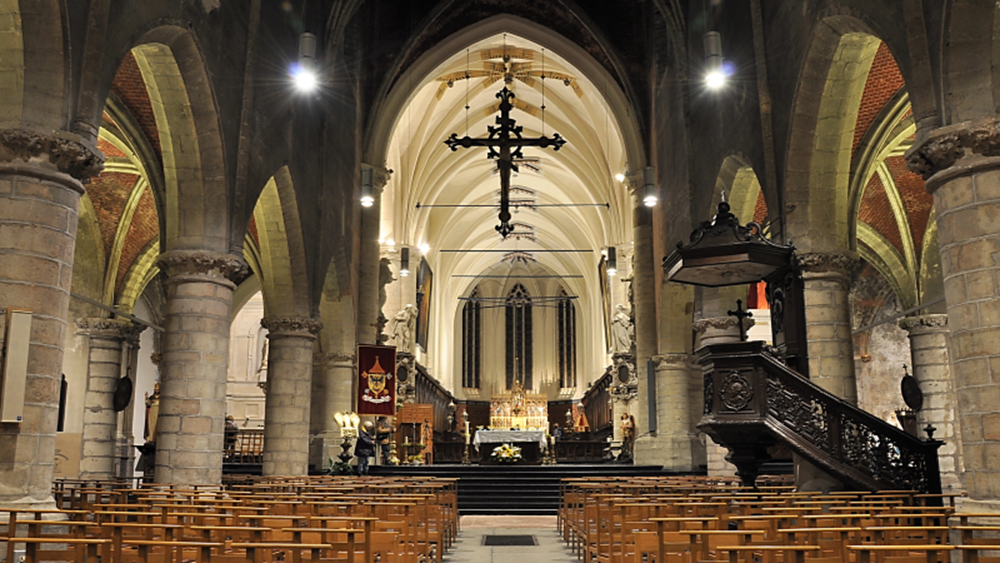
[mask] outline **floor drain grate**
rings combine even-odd
[[[534,535],[487,535],[483,537],[483,546],[533,546],[537,545],[537,541]]]

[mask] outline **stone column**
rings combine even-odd
[[[132,446],[135,442],[133,420],[137,399],[135,394],[136,384],[136,374],[140,335],[147,327],[141,324],[131,323],[129,327],[125,332],[122,351],[122,377],[130,377],[133,388],[133,394],[127,407],[118,414],[116,443],[117,460],[115,473],[117,477],[131,478],[134,474],[136,463],[136,449]]]
[[[857,405],[857,394],[851,325],[850,307],[848,297],[852,274],[859,262],[855,256],[838,253],[804,253],[796,256],[803,275],[806,328],[808,348],[810,379],[820,387],[853,404]]]
[[[340,445],[343,440],[340,434],[340,429],[334,418],[335,412],[353,411],[355,366],[356,358],[352,353],[324,353],[314,355],[314,369],[318,371],[315,379],[320,384],[313,387],[318,393],[313,400],[313,408],[318,410],[312,417],[315,422],[313,440],[311,446],[313,465],[321,468],[340,453]]]
[[[697,339],[697,349],[709,345],[733,342],[739,342],[740,331],[737,318],[733,315],[723,317],[710,317],[697,320],[693,324]],[[708,471],[709,476],[732,476],[736,474],[737,470],[736,466],[727,461],[728,450],[706,435],[705,442]],[[744,330],[749,330],[755,323],[754,319],[748,318],[743,321]],[[704,400],[700,406],[704,407]]]
[[[955,396],[948,352],[948,316],[943,313],[901,318],[898,325],[909,334],[913,376],[917,381],[924,395],[923,407],[917,414],[918,427],[921,431],[929,424],[937,429],[933,437],[946,442],[938,451],[943,491],[948,492],[959,491],[963,489],[959,475],[959,447],[955,415]]]
[[[89,337],[88,369],[84,409],[80,479],[111,479],[116,476],[115,465],[117,454],[117,427],[119,415],[114,409],[113,400],[118,381],[122,376],[123,342],[132,330],[132,322],[122,319],[89,318],[76,320],[80,333]]]
[[[969,496],[960,506],[961,511],[1000,511],[1000,394],[1000,295],[996,281],[1000,272],[1000,232],[996,220],[1000,210],[1000,127],[1000,115],[958,123],[930,131],[919,131],[918,142],[906,153],[910,170],[923,175],[927,191],[933,194],[938,226],[938,236],[950,333],[950,347],[959,420],[964,484]]]
[[[175,250],[161,255],[158,266],[167,273],[167,298],[161,361],[161,399],[156,435],[156,482],[182,484],[221,484],[230,330],[230,312],[235,284],[232,280],[244,277],[248,269],[240,257],[203,251]]]
[[[263,466],[263,475],[307,475],[309,462],[309,430],[313,349],[317,334],[322,327],[322,323],[316,319],[305,317],[268,317],[261,320],[261,325],[268,330],[269,351],[265,411]]]
[[[638,394],[635,408],[637,440],[636,448],[638,453],[649,448],[644,442],[655,439],[650,433],[649,402],[657,400],[655,389],[648,389],[647,380],[647,362],[658,352],[657,337],[657,321],[653,248],[652,209],[643,205],[642,196],[644,185],[643,169],[628,176],[628,183],[632,193],[633,215],[633,254],[632,285],[634,304],[633,310],[635,325],[635,363],[638,376]],[[643,457],[639,462],[646,463]]]
[[[690,385],[693,368],[691,355],[683,354],[661,354],[653,357],[656,367],[657,422],[658,434],[651,461],[669,471],[691,471],[695,469],[693,443],[696,438],[691,424],[692,410],[697,406],[690,403]]]
[[[358,306],[358,342],[366,344],[378,344],[379,323],[379,306],[380,250],[378,241],[380,232],[381,214],[381,194],[389,179],[390,171],[380,167],[373,169],[373,186],[374,204],[370,207],[362,209],[360,240],[360,264]]]
[[[0,129],[0,258],[0,313],[11,307],[33,311],[22,423],[0,425],[0,507],[35,508],[54,508],[51,491],[53,477],[59,394],[77,227],[79,198],[85,190],[81,181],[99,173],[103,159],[95,149],[83,145],[76,136],[65,132],[45,134],[19,129]]]

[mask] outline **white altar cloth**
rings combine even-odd
[[[480,444],[508,443],[523,442],[538,442],[540,447],[540,451],[544,453],[547,449],[547,443],[545,431],[535,430],[478,430],[474,437],[473,442],[478,452]]]

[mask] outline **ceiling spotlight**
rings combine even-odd
[[[704,36],[704,43],[706,70],[705,80],[708,87],[712,89],[717,89],[723,86],[726,78],[723,66],[721,39],[720,32],[707,32]]]
[[[316,73],[316,61],[315,57],[317,41],[316,36],[310,33],[302,33],[300,36],[298,62],[293,65],[292,74],[293,81],[297,89],[302,92],[310,92],[314,90],[318,84],[318,77]]]
[[[363,207],[372,207],[374,203],[373,174],[373,169],[368,167],[363,167],[361,170],[361,191],[360,202]]]
[[[409,248],[404,245],[401,249],[400,269],[399,273],[401,277],[405,277],[409,275],[410,271],[409,256]]]
[[[652,167],[646,167],[643,171],[644,186],[643,187],[643,202],[646,207],[653,207],[657,205],[658,201],[658,188],[655,182],[655,169]]]
[[[617,273],[616,247],[612,246],[607,247],[607,252],[606,271],[609,276],[615,276]]]
[[[615,176],[615,180],[619,182],[623,182],[625,179],[625,175],[621,173],[617,173]]]
[[[429,251],[430,250],[429,246],[425,243],[421,243],[418,245],[419,251],[420,249],[421,254],[426,255]]]

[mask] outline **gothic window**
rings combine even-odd
[[[522,284],[516,284],[506,299],[506,383],[507,389],[512,388],[515,381],[520,381],[526,390],[530,390],[532,386],[532,308],[530,296]]]
[[[577,386],[576,335],[576,323],[575,306],[563,289],[561,295],[562,299],[558,301],[557,314],[557,332],[556,337],[557,343],[560,388],[571,388]]]
[[[481,314],[482,306],[480,302],[475,299],[479,296],[477,288],[471,295],[472,300],[466,302],[463,309],[462,350],[462,359],[463,387],[477,389],[481,387]]]

